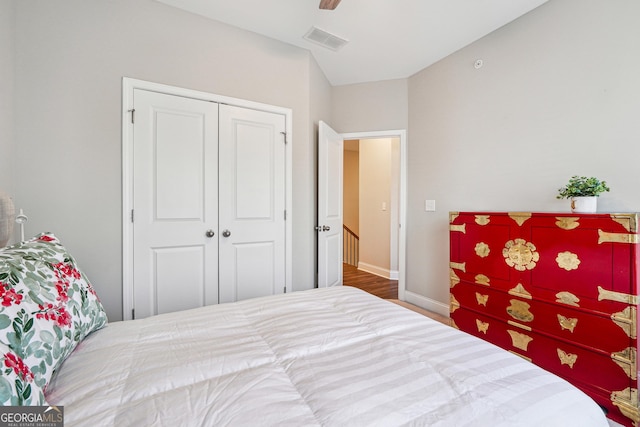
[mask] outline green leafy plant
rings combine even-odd
[[[594,177],[589,177],[573,175],[566,185],[558,190],[559,193],[556,198],[561,199],[577,197],[599,196],[602,192],[609,192],[610,190],[605,181],[601,181]]]

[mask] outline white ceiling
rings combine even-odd
[[[157,1],[310,50],[332,86],[408,77],[539,6],[548,0],[343,0],[334,11],[318,10],[319,0],[157,0]],[[349,41],[347,45],[335,52],[302,39],[313,25]]]

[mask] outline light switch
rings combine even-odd
[[[386,211],[387,210],[387,206],[386,202],[382,202],[382,211]]]
[[[436,211],[435,204],[435,200],[425,200],[425,211]]]

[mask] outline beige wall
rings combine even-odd
[[[391,196],[392,150],[391,139],[382,138],[360,140],[360,163],[359,171],[360,199],[359,222],[360,238],[359,267],[372,272],[390,271],[391,219]]]
[[[573,175],[594,175],[609,182],[612,191],[600,197],[599,209],[604,212],[640,211],[639,176],[635,162],[640,156],[640,24],[640,3],[636,0],[552,0],[532,12],[413,76],[409,80],[409,193],[407,247],[407,289],[446,310],[448,298],[448,211],[486,210],[569,211],[567,202],[554,199],[558,189]],[[424,199],[436,199],[437,212],[424,212]],[[482,68],[476,70],[472,64],[479,58],[485,62]]]
[[[332,103],[331,124],[334,129],[340,133],[407,129],[408,123],[408,83],[406,79],[393,80],[332,87]]]
[[[343,178],[343,223],[355,233],[359,235],[359,152],[355,150],[345,148],[343,160],[343,169],[344,173]]]
[[[24,207],[29,219],[27,235],[46,230],[57,233],[93,282],[112,320],[120,319],[122,307],[121,218],[121,80],[124,76],[286,107],[293,109],[293,218],[294,290],[314,287],[314,177],[315,151],[312,122],[321,116],[329,116],[330,87],[307,51],[160,4],[151,0],[70,0],[49,2],[21,0],[12,2],[16,10],[14,36],[15,45],[14,110],[16,136],[15,153],[12,157],[13,174],[28,171],[14,186],[17,206]]]
[[[14,62],[13,41],[14,9],[12,0],[0,0],[0,113],[0,190],[13,195],[13,183],[14,177],[11,169],[13,145],[13,70]]]

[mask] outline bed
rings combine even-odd
[[[76,321],[72,306],[72,325],[83,332],[70,334],[75,343],[59,362],[52,363],[45,375],[28,354],[23,366],[37,368],[30,383],[40,400],[32,399],[30,403],[64,406],[65,426],[149,426],[153,425],[218,426],[482,426],[608,426],[602,411],[591,399],[565,381],[502,349],[414,312],[351,287],[316,289],[201,308],[130,321],[106,323],[100,303],[87,280],[55,236],[47,234],[33,239],[30,250],[21,249],[29,262],[35,259],[33,245],[48,258],[62,252],[72,274],[66,287],[69,300],[85,295],[75,302],[81,320]],[[0,250],[0,279],[9,255]],[[0,339],[5,347],[12,347],[6,330]],[[44,328],[35,334],[51,339]],[[50,261],[36,261],[44,265],[59,265]],[[21,303],[35,296],[25,293]],[[38,378],[42,394],[35,391]],[[1,318],[9,306],[2,305]],[[27,288],[34,294],[33,282]],[[64,343],[58,346],[64,354]]]

